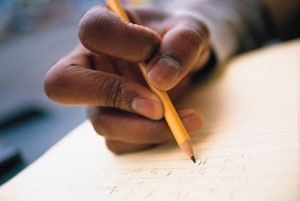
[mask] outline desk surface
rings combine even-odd
[[[261,201],[269,200],[276,201],[299,201],[299,93],[300,41],[294,41],[289,43],[252,52],[238,57],[225,66],[223,71],[216,74],[215,78],[204,84],[196,87],[190,92],[186,101],[181,104],[192,106],[203,112],[205,119],[205,124],[203,128],[192,134],[197,164],[192,164],[173,141],[146,151],[116,156],[111,153],[106,149],[102,138],[96,135],[88,121],[83,123],[36,162],[16,177],[0,188],[0,201],[16,200],[20,201],[51,200],[82,200],[86,201],[99,200],[195,200],[201,199],[208,201],[218,200]]]

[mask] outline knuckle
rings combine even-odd
[[[93,128],[98,135],[103,136],[109,136],[110,132],[110,128],[108,122],[106,121],[107,119],[104,111],[104,113],[101,112],[101,108],[97,107],[89,107],[88,110],[88,116],[92,124]]]
[[[209,36],[209,31],[207,26],[205,26],[207,25],[203,23],[203,21],[193,16],[192,15],[192,19],[190,19],[194,22],[193,24],[195,25],[191,26],[195,28],[194,29],[202,39],[202,40],[206,40]]]
[[[102,84],[99,85],[99,89],[97,91],[99,92],[97,96],[101,99],[105,106],[107,106],[117,108],[129,108],[130,101],[126,98],[126,89],[127,81],[125,78],[121,77],[110,76],[106,78],[108,79],[103,80]]]
[[[92,18],[91,19],[89,12],[91,11],[88,11],[81,19],[78,26],[78,36],[81,42],[81,43],[85,45],[86,43],[86,39],[88,38],[87,36],[89,33],[90,22]]]
[[[138,62],[145,61],[151,56],[158,46],[160,42],[160,36],[154,31],[142,26],[130,23],[126,23],[118,16],[107,9],[103,7],[99,7],[90,10],[82,17],[79,23],[78,30],[78,36],[82,44],[88,49],[94,52],[108,54],[134,62]],[[116,40],[117,37],[120,40]]]
[[[182,26],[183,26],[183,28],[180,34],[181,37],[193,47],[197,47],[203,43],[208,41],[209,35],[209,31],[207,27],[201,20],[194,16],[190,15],[186,15],[182,16],[184,22]]]
[[[106,145],[106,146],[111,152],[116,153],[120,153],[120,151],[114,142],[114,141],[106,139],[105,141]]]
[[[186,43],[189,47],[191,49],[197,49],[201,43],[202,43],[203,39],[196,30],[190,28],[186,28],[184,29],[180,32],[179,37],[181,37]]]
[[[122,141],[118,141],[107,139],[105,140],[106,146],[112,153],[118,154],[127,153],[135,151],[142,150],[149,148],[153,146],[153,144],[130,144]]]
[[[106,146],[111,152],[112,152],[116,154],[120,154],[128,151],[125,150],[121,148],[120,143],[113,140],[109,140],[107,139],[105,140]]]
[[[103,134],[102,129],[103,131],[101,124],[102,126],[102,121],[100,120],[99,122],[99,114],[97,110],[93,107],[88,107],[88,116],[96,133],[99,135],[103,136]]]
[[[129,23],[125,25],[128,27],[128,30],[132,30],[132,37],[131,41],[135,44],[131,44],[134,46],[134,54],[132,54],[136,57],[132,59],[134,62],[138,62],[147,61],[153,54],[159,45],[160,41],[160,37],[157,33],[150,29],[146,27],[140,25]]]
[[[208,27],[203,23],[201,22],[199,22],[199,25],[197,31],[202,38],[204,39],[208,39],[210,34],[209,31]]]
[[[109,22],[108,17],[108,12],[107,10],[102,8],[103,7],[95,7],[88,11],[81,19],[78,26],[78,36],[81,42],[85,47],[89,48],[93,48],[94,44],[93,45],[94,40],[92,39],[97,38],[102,38],[105,33],[105,30],[110,26],[108,22]]]

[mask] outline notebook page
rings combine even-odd
[[[298,41],[244,55],[231,62],[222,73],[205,85],[199,86],[190,92],[188,100],[181,105],[192,105],[203,113],[205,120],[204,128],[191,134],[197,163],[193,164],[173,142],[168,143],[146,151],[116,156],[106,150],[102,139],[95,134],[89,122],[85,122],[30,167],[0,189],[0,201],[55,200],[89,201],[108,200],[156,200],[189,201],[196,200],[215,201],[220,200],[255,201],[299,201],[299,95],[299,62],[300,41]]]

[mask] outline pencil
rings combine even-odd
[[[191,159],[194,163],[196,162],[193,151],[191,142],[190,137],[187,132],[172,103],[167,93],[156,88],[152,86],[146,75],[146,64],[144,63],[138,63],[140,70],[142,73],[149,87],[160,99],[163,105],[164,109],[164,116],[167,123],[175,139],[179,146]],[[122,7],[118,0],[106,0],[106,2],[108,6],[111,10],[117,14],[126,22],[130,23],[130,21],[125,11]]]

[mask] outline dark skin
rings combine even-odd
[[[46,76],[45,83],[45,93],[53,100],[61,104],[74,105],[88,105],[88,111],[89,117],[97,133],[105,137],[107,146],[112,152],[119,153],[141,150],[174,138],[163,118],[163,107],[158,97],[147,87],[136,63],[141,62],[147,62],[147,75],[153,86],[161,90],[168,92],[175,104],[189,87],[192,74],[202,68],[210,56],[209,33],[205,25],[196,16],[182,15],[177,15],[173,13],[155,9],[138,8],[127,10],[132,21],[137,24],[126,23],[104,6],[100,6],[92,9],[86,13],[80,21],[78,34],[81,42],[71,53],[60,60],[52,67]],[[202,118],[199,112],[191,108],[177,110],[188,132],[199,129],[202,124]]]

